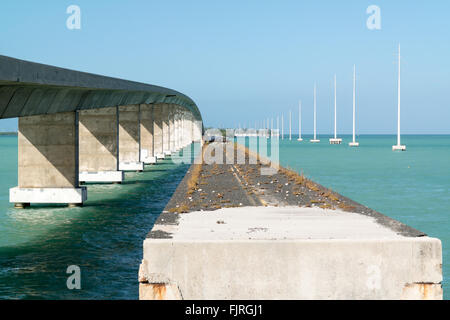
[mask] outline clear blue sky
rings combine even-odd
[[[396,71],[395,54],[400,41],[404,58],[402,77],[402,132],[407,133],[450,133],[450,40],[450,4],[449,0],[435,1],[299,1],[142,1],[116,1],[96,0],[46,1],[2,0],[0,7],[0,54],[68,68],[169,87],[189,95],[199,106],[207,126],[228,126],[276,116],[292,108],[296,118],[298,100],[303,99],[304,130],[308,133],[312,131],[312,102],[314,81],[318,86],[318,133],[332,133],[333,115],[332,79],[336,72],[338,81],[338,112],[339,130],[345,133],[351,132],[352,87],[352,66],[357,64],[358,86],[358,133],[394,133],[396,129]],[[373,3],[381,8],[382,28],[379,32],[366,29],[366,8]],[[82,30],[67,30],[66,25],[66,8],[72,4],[80,5],[82,16]],[[17,120],[0,120],[0,130],[16,129]],[[297,131],[297,119],[293,127]]]

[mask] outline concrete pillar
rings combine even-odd
[[[170,143],[169,145],[170,139],[169,118],[169,105],[167,104],[163,104],[162,111],[163,140],[163,152],[165,156],[169,156],[171,155],[170,148]]]
[[[194,118],[192,113],[189,113],[188,119],[189,123],[189,132],[188,141],[190,145],[192,143],[194,139],[193,140],[194,124]]]
[[[143,171],[144,165],[140,160],[140,119],[139,105],[131,105],[127,106],[118,106],[119,114],[119,170],[128,171]]]
[[[124,178],[123,172],[118,170],[118,128],[117,107],[106,108],[87,110],[81,110],[78,115],[79,119],[79,178],[80,182],[108,182],[121,183]]]
[[[159,159],[164,159],[163,144],[163,132],[162,115],[162,111],[163,105],[161,104],[156,104],[153,106],[154,126],[154,148],[155,156]]]
[[[176,138],[175,117],[176,115],[176,107],[175,105],[171,105],[170,107],[169,114],[169,135],[170,133],[169,139],[170,149],[171,153],[175,153],[177,151],[176,148],[175,144]]]
[[[78,149],[78,121],[76,112],[68,112],[45,115],[23,117],[19,118],[18,149],[18,187],[10,188],[10,202],[15,203],[16,207],[22,208],[32,203],[62,203],[72,205],[81,205],[87,198],[87,191],[85,187],[79,187]]]
[[[181,114],[181,108],[179,107],[176,108],[175,117],[175,143],[177,151],[181,149],[182,148],[181,143],[181,117],[180,112]]]
[[[198,142],[202,140],[202,122],[197,120],[194,120],[193,133],[193,140],[194,142]]]
[[[184,127],[183,132],[184,142],[184,146],[187,146],[192,143],[191,137],[191,133],[192,127],[190,119],[190,114],[187,112],[185,112],[184,115]]]
[[[140,130],[141,152],[141,161],[145,164],[155,164],[157,160],[155,155],[154,148],[154,126],[153,105],[143,104],[140,107]]]

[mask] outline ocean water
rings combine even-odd
[[[329,136],[318,136],[321,141],[318,145],[310,143],[311,136],[303,136],[304,142],[295,141],[299,136],[288,139],[280,140],[280,162],[282,166],[289,167],[303,173],[309,178],[339,193],[365,205],[441,240],[443,247],[443,286],[445,299],[450,299],[450,135],[404,135],[401,142],[407,146],[407,152],[392,152],[392,145],[396,143],[396,136],[384,135],[362,135],[356,139],[361,144],[357,149],[348,146],[352,136],[343,136],[343,145],[329,145]]]
[[[17,137],[0,137],[0,298],[27,299],[138,299],[137,271],[142,255],[142,241],[187,170],[187,165],[176,165],[168,161],[146,169],[143,174],[127,173],[127,183],[120,185],[89,185],[89,198],[84,208],[46,207],[35,207],[25,210],[15,210],[8,201],[8,189],[17,185]],[[296,138],[280,140],[280,161],[282,165],[304,173],[308,177],[340,193],[441,240],[443,245],[444,296],[447,300],[450,296],[450,266],[447,262],[450,256],[450,135],[444,136],[404,136],[403,141],[407,146],[407,152],[392,152],[391,147],[396,141],[395,136],[358,136],[360,148],[348,148],[349,136],[344,136],[344,145],[328,145],[328,137],[323,136],[320,145],[307,142],[311,137],[305,136],[302,143],[297,142]],[[70,265],[81,266],[82,290],[68,290],[66,286],[66,268]]]
[[[156,166],[147,166],[143,173],[126,173],[126,182],[120,185],[101,184],[97,185],[88,185],[88,199],[84,207],[78,208],[34,206],[25,210],[16,210],[9,202],[9,188],[17,185],[17,137],[0,137],[0,299],[138,299],[138,269],[142,256],[142,242],[188,169],[188,165],[177,165],[168,160],[162,162]],[[65,274],[69,265],[78,265],[81,270],[81,290],[67,290],[66,282],[69,274]]]

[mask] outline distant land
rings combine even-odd
[[[0,136],[17,136],[18,133],[16,132],[0,132]]]

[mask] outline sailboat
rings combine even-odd
[[[301,133],[301,99],[299,102],[299,138],[296,140],[301,142],[302,141],[303,141]]]
[[[337,95],[336,88],[337,90],[336,79],[336,74],[334,77],[334,138],[329,139],[329,143],[332,144],[341,144],[343,139],[337,138]]]
[[[400,45],[399,43],[398,62],[398,118],[397,139],[397,145],[393,145],[392,148],[393,151],[406,151],[406,147],[405,145],[401,145],[400,128],[400,110],[401,94],[400,96],[401,90],[401,58],[400,49]]]
[[[353,140],[349,144],[350,147],[359,147],[359,142],[356,142],[356,136],[355,131],[356,124],[355,126],[356,118],[356,65],[354,65],[353,80]]]
[[[316,130],[316,83],[314,86],[314,138],[309,141],[312,143],[318,143],[321,141],[317,139]]]

